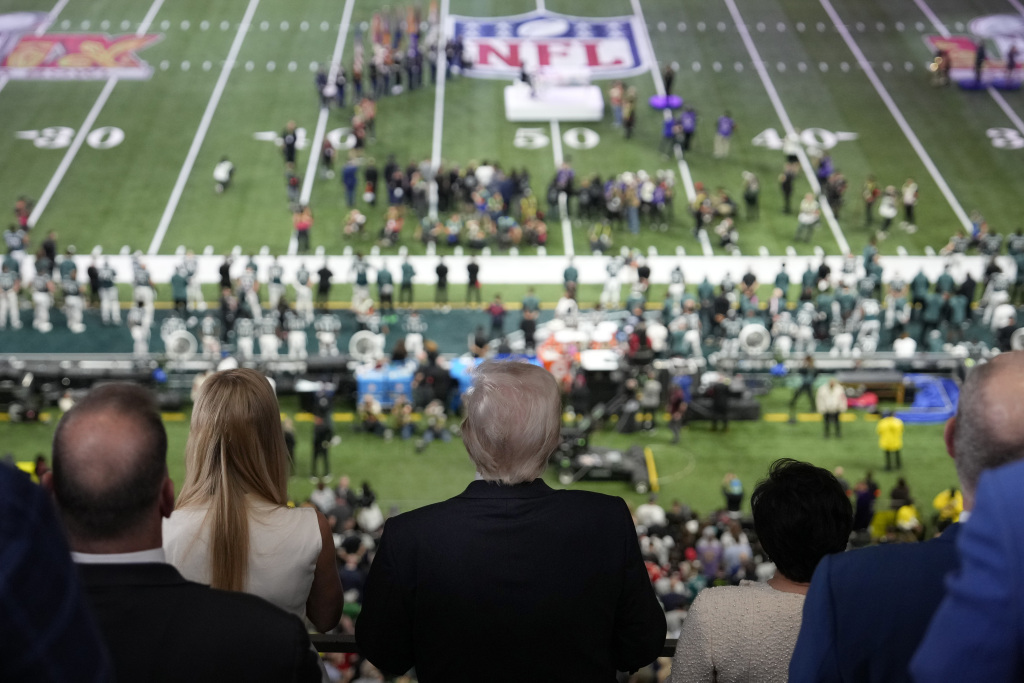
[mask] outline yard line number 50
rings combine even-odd
[[[600,141],[600,136],[596,131],[583,127],[575,127],[565,131],[561,138],[565,145],[575,150],[588,150],[597,146]],[[521,149],[539,149],[550,145],[550,138],[545,128],[518,128],[513,140],[514,146]]]

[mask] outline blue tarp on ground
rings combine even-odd
[[[896,416],[904,422],[913,423],[931,423],[944,422],[956,413],[959,395],[959,388],[956,382],[950,379],[923,374],[906,374],[905,381],[913,384],[916,390],[915,397],[912,406],[908,409],[897,411]]]

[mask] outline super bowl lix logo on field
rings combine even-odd
[[[123,79],[148,79],[152,74],[152,68],[137,57],[136,52],[158,41],[161,35],[132,35],[110,36],[106,34],[45,34],[47,14],[42,12],[14,12],[0,15],[0,75],[11,79],[28,80],[92,80],[116,77]]]
[[[447,34],[462,39],[464,59],[472,65],[464,75],[485,78],[514,78],[522,69],[563,70],[571,71],[588,70],[591,79],[621,78],[645,72],[648,68],[638,43],[638,34],[644,28],[637,25],[633,16],[605,17],[579,17],[538,11],[521,15],[491,18],[450,16]]]

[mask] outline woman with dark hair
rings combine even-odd
[[[852,528],[852,510],[844,489],[828,470],[790,459],[780,459],[772,464],[767,477],[758,484],[750,498],[755,530],[765,552],[776,565],[775,576],[765,583],[743,581],[737,586],[718,587],[702,591],[694,601],[683,625],[672,666],[671,682],[717,681],[782,682],[787,681],[789,664],[800,627],[803,604],[815,567],[824,555],[844,551]]]

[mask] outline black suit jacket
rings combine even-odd
[[[389,519],[370,570],[355,634],[361,653],[385,672],[399,674],[414,666],[421,682],[492,681],[615,681],[615,670],[632,671],[655,660],[664,644],[667,624],[644,567],[630,513],[622,499],[584,491],[555,491],[539,480],[511,487],[475,480],[460,496]]]
[[[320,681],[320,670],[302,621],[254,595],[216,590],[184,579],[170,564],[147,563],[143,564],[78,564],[90,603],[112,656],[118,682],[226,681]]]

